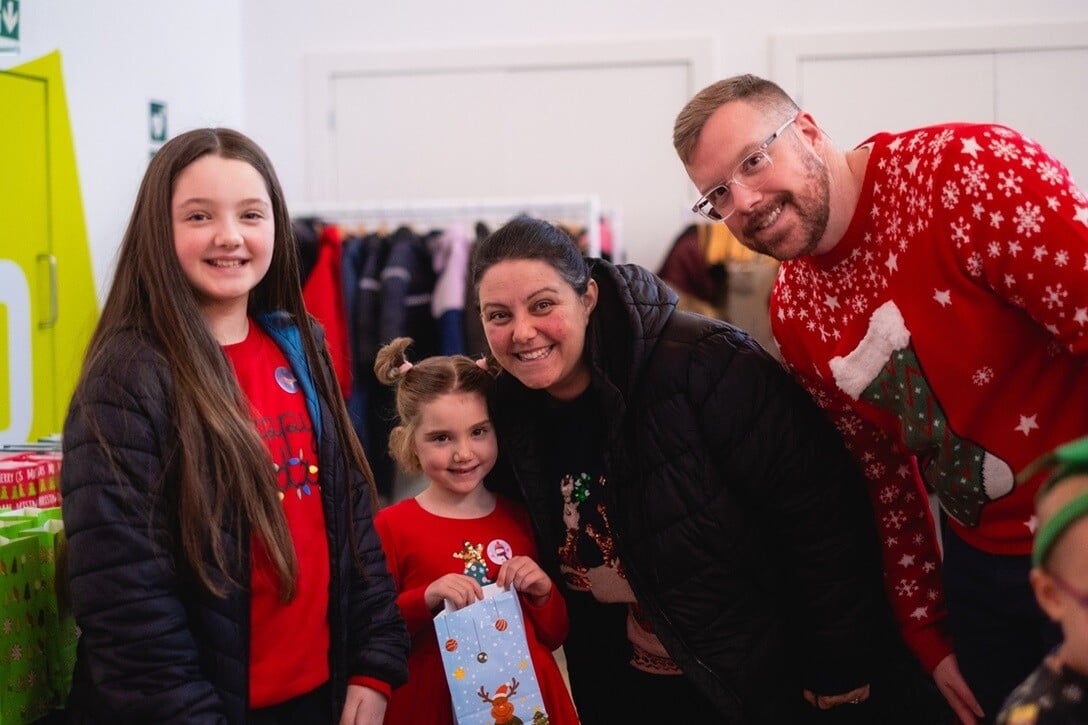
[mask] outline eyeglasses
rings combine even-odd
[[[1052,572],[1046,572],[1057,586],[1078,603],[1082,607],[1088,609],[1088,594],[1083,593],[1076,590],[1063,579]]]
[[[753,191],[758,190],[768,181],[773,167],[773,161],[767,151],[769,147],[797,117],[790,118],[765,139],[757,149],[746,157],[737,165],[729,179],[717,184],[704,194],[692,207],[692,211],[712,221],[723,221],[735,211],[734,197],[729,186],[737,184]]]

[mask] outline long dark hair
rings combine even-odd
[[[208,155],[244,161],[262,175],[270,198],[275,230],[274,248],[269,271],[249,295],[249,312],[288,311],[300,329],[304,350],[319,396],[331,407],[342,454],[366,479],[372,504],[376,499],[373,475],[349,421],[342,397],[331,376],[327,350],[316,346],[313,325],[302,300],[297,246],[280,184],[265,152],[249,138],[231,129],[209,128],[185,132],[165,143],[151,160],[141,184],[119,252],[114,277],[86,354],[80,386],[119,335],[135,333],[157,349],[168,363],[172,376],[176,442],[165,454],[180,483],[176,496],[180,543],[186,560],[201,583],[218,596],[226,595],[224,584],[211,577],[207,557],[237,586],[234,572],[244,571],[247,561],[229,561],[225,543],[229,535],[241,543],[251,531],[261,537],[278,576],[281,599],[288,602],[296,592],[298,567],[266,447],[257,434],[246,401],[224,352],[205,324],[194,293],[176,257],[172,231],[171,202],[177,177],[193,162]],[[340,514],[350,517],[352,489],[349,485],[349,510]],[[246,547],[238,547],[239,559]]]

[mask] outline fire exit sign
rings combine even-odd
[[[20,0],[0,0],[0,38],[16,42],[19,42],[20,24]]]

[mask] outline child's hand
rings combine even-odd
[[[508,588],[512,585],[518,592],[522,592],[533,598],[533,604],[540,606],[547,602],[553,586],[552,581],[536,562],[525,556],[515,556],[507,561],[500,567],[496,580],[497,584],[504,588]]]
[[[454,609],[459,609],[483,598],[482,588],[477,580],[467,575],[451,573],[444,575],[430,584],[426,589],[424,595],[427,607],[432,611],[441,607],[444,599],[449,600]]]

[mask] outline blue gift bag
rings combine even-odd
[[[523,615],[518,595],[513,589],[504,590],[493,584],[484,587],[484,598],[457,611],[448,607],[434,618],[434,623],[452,700],[457,725],[493,725],[497,722],[512,725],[544,725],[548,722],[542,696],[528,648]]]

